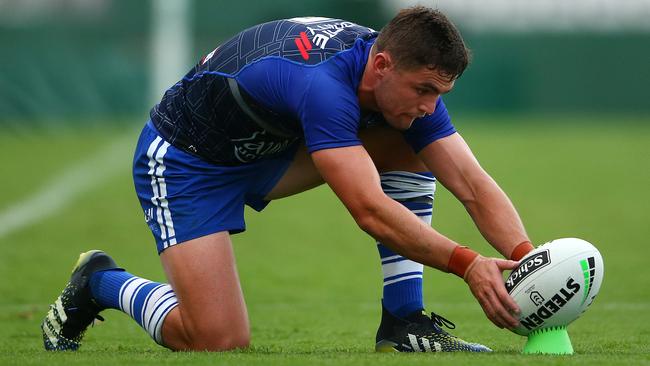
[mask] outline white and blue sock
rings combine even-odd
[[[377,241],[377,245],[381,260],[384,284],[383,285],[383,305],[391,314],[403,318],[417,311],[424,309],[422,287],[423,265],[408,259],[394,252]],[[435,190],[435,178],[429,173],[414,173],[402,171],[393,171],[380,174],[382,189],[387,195],[402,204],[418,216],[421,220],[430,225],[432,216],[433,198]]]
[[[137,277],[125,271],[119,270],[108,270],[94,273],[90,280],[91,291],[96,302],[102,307],[120,310],[132,317],[157,343],[163,345],[161,333],[164,320],[168,313],[179,304],[170,285],[158,283]]]

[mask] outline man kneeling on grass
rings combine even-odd
[[[349,211],[361,229],[376,239],[383,273],[382,315],[376,339],[375,350],[404,352],[491,351],[484,345],[467,342],[443,330],[441,326],[455,327],[440,315],[424,313],[422,290],[423,264],[463,278],[489,318],[498,328],[516,327],[519,308],[503,287],[502,271],[516,267],[516,261],[532,248],[519,217],[507,196],[481,167],[452,124],[441,95],[450,91],[469,63],[469,53],[457,29],[441,12],[423,7],[401,10],[380,33],[345,20],[316,17],[276,20],[244,30],[202,58],[180,81],[169,88],[150,114],[136,147],[133,169],[135,187],[158,250],[169,284],[156,283],[125,272],[103,251],[91,251],[81,254],[71,279],[41,325],[46,350],[77,350],[87,326],[105,309],[118,309],[130,315],[157,343],[174,350],[224,351],[250,345],[249,321],[233,254],[231,235],[244,231],[244,205],[260,211],[271,201],[327,183]],[[484,257],[435,231],[430,225],[436,179],[449,189],[464,205],[486,240],[509,260]]]

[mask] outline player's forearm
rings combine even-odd
[[[320,150],[312,153],[312,159],[320,174],[353,216],[359,227],[396,252],[408,258],[426,265],[445,271],[449,269],[452,252],[460,246],[434,230],[406,208],[386,195],[382,190],[376,168],[363,146],[346,147]],[[469,264],[468,260],[473,252],[458,257],[464,260],[452,261],[451,266],[456,274],[462,275]],[[349,172],[355,172],[353,178]]]
[[[360,228],[376,239],[396,252],[410,259],[434,268],[446,271],[452,251],[459,245],[438,232],[420,220],[402,205],[384,195],[358,212],[352,213]]]
[[[514,249],[521,243],[529,240],[522,222],[513,204],[507,196],[491,178],[486,177],[482,183],[476,185],[475,194],[470,198],[462,201],[467,210],[481,233],[487,241],[505,257],[510,259]]]

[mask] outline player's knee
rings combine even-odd
[[[426,167],[405,140],[401,132],[390,128],[382,127],[374,127],[361,131],[360,136],[364,146],[368,152],[377,168],[381,172],[395,170],[403,170],[416,172],[421,171],[426,171]]]
[[[248,347],[250,344],[250,332],[248,328],[237,329],[225,327],[203,327],[198,329],[195,329],[188,334],[189,342],[188,349],[199,351],[225,351]]]
[[[413,152],[412,150],[406,150],[405,147],[401,150],[398,148],[393,149],[388,153],[383,156],[379,155],[375,162],[376,165],[379,172],[396,171],[403,171],[420,172],[427,171],[427,167],[423,163]]]
[[[246,337],[237,337],[228,335],[230,336],[221,336],[211,339],[203,339],[193,342],[188,349],[195,351],[220,352],[228,351],[238,349],[247,348],[250,344],[250,338]]]

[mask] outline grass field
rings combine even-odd
[[[585,120],[577,122],[530,117],[525,125],[516,124],[516,120],[474,120],[456,122],[483,165],[504,188],[516,204],[534,242],[538,244],[558,237],[577,236],[593,242],[603,253],[606,270],[602,291],[591,309],[569,328],[576,354],[563,357],[519,355],[526,339],[492,326],[460,279],[428,269],[425,275],[425,297],[428,308],[457,323],[456,335],[491,346],[496,352],[485,355],[450,354],[388,355],[373,353],[374,337],[380,314],[381,274],[374,242],[360,231],[326,186],[272,204],[263,213],[247,212],[248,231],[233,238],[252,325],[253,345],[249,350],[221,354],[173,353],[154,344],[145,332],[126,316],[113,310],[105,313],[106,322],[88,331],[82,350],[76,353],[51,353],[43,352],[39,324],[49,304],[59,293],[79,252],[92,248],[103,248],[134,274],[164,282],[154,244],[134,194],[130,174],[131,145],[112,151],[113,174],[107,174],[50,216],[0,237],[0,364],[84,365],[89,364],[238,364],[279,365],[292,364],[391,365],[560,364],[575,365],[650,364],[650,268],[647,264],[650,232],[650,120],[618,122]],[[98,130],[13,136],[0,133],[1,168],[0,215],[52,183],[55,178],[90,158],[124,132]],[[432,226],[455,240],[473,246],[485,254],[492,254],[460,205],[439,185]],[[103,165],[86,163],[92,176],[106,170]],[[138,134],[132,132],[128,138],[134,144]]]

